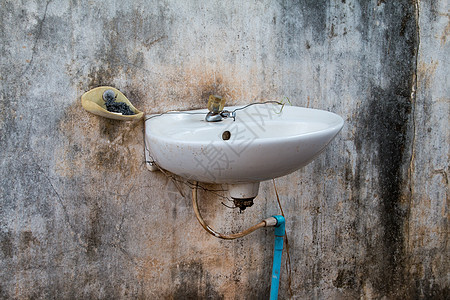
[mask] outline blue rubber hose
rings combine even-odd
[[[278,299],[278,295],[280,274],[282,255],[283,245],[283,241],[285,233],[285,219],[282,215],[273,216],[277,221],[275,228],[275,238],[274,253],[272,273],[270,293],[270,300],[274,300]]]

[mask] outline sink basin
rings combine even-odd
[[[166,170],[191,180],[209,183],[225,183],[230,185],[230,193],[233,198],[251,198],[257,195],[259,182],[286,175],[303,167],[320,154],[341,129],[344,123],[341,117],[333,113],[321,110],[273,104],[257,104],[246,107],[226,107],[230,111],[236,110],[236,119],[225,119],[220,122],[205,122],[206,109],[167,113],[160,115],[147,115],[145,125],[146,160],[152,169],[152,161]]]

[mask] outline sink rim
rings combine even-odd
[[[149,114],[145,116],[145,122],[151,122],[160,118],[175,118],[175,127],[178,122],[189,121],[200,121],[199,125],[193,129],[203,129],[208,131],[217,129],[220,134],[224,132],[220,128],[226,129],[234,124],[241,124],[245,123],[250,124],[258,122],[245,120],[241,120],[238,112],[235,122],[231,119],[225,119],[220,122],[209,122],[203,121],[208,109],[196,109],[195,110],[177,111],[173,111],[163,114]],[[287,106],[282,109],[305,111],[313,112],[327,115],[332,117],[332,122],[324,122],[320,120],[315,123],[328,124],[332,124],[322,129],[312,130],[308,132],[297,133],[286,136],[255,137],[252,141],[263,144],[276,142],[278,140],[286,140],[307,138],[312,135],[323,134],[337,130],[337,134],[341,130],[344,124],[343,118],[336,114],[325,110],[295,106]],[[214,140],[200,139],[186,139],[174,138],[167,134],[167,132],[163,133],[158,130],[152,130],[151,126],[146,126],[145,135],[150,131],[151,136],[165,142],[175,142],[184,145],[192,144],[193,145],[217,143],[230,143],[244,141],[246,139],[231,139],[227,141],[222,139]],[[294,123],[307,123],[308,120],[297,119],[287,120],[280,119],[276,120],[272,119],[264,120],[268,125],[272,120],[281,123],[285,122]],[[245,105],[240,106],[235,106],[227,107],[224,109],[231,110],[244,107]],[[197,120],[192,120],[192,118],[197,118]],[[184,128],[180,126],[181,129],[186,129]]]
[[[287,175],[304,167],[312,161],[326,149],[328,145],[343,128],[344,120],[337,114],[324,110],[294,106],[286,106],[282,111],[290,111],[289,116],[282,118],[283,114],[280,115],[280,122],[308,122],[315,119],[325,124],[325,128],[305,133],[295,134],[290,136],[255,138],[251,140],[244,139],[223,141],[217,134],[218,140],[206,139],[176,139],[160,132],[158,128],[165,128],[174,119],[178,119],[175,123],[179,128],[183,128],[183,121],[194,118],[200,124],[194,128],[208,127],[212,130],[218,129],[217,133],[222,133],[224,129],[233,124],[233,119],[226,119],[221,122],[213,123],[204,121],[207,109],[199,109],[184,111],[176,111],[166,114],[151,114],[146,116],[145,131],[146,159],[150,170],[157,170],[152,165],[152,161],[161,167],[180,176],[206,183],[219,184],[228,184],[258,182]],[[212,169],[205,169],[198,159],[204,159],[206,167],[210,167],[212,162],[208,162],[208,153],[210,148],[213,152],[215,147],[219,148],[230,156],[230,165],[226,164],[226,168]],[[161,123],[155,121],[164,116],[165,122]],[[244,106],[233,106],[226,109],[233,109]],[[264,119],[266,126],[270,119]],[[231,151],[239,152],[237,157]],[[326,116],[316,118],[313,116]],[[276,133],[276,129],[270,133]]]

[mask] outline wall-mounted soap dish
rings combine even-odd
[[[122,92],[121,92],[115,88],[108,86],[100,86],[89,91],[85,93],[81,96],[81,100],[83,108],[92,113],[100,116],[112,119],[129,121],[132,120],[137,120],[143,118],[143,112],[135,108]],[[135,114],[131,115],[126,115],[119,113],[111,112],[107,110],[103,96],[104,92],[108,90],[112,90],[115,95],[115,102],[121,102],[126,103],[129,107]]]

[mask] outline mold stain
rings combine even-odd
[[[1,244],[0,248],[2,251],[4,257],[12,258],[13,256],[14,251],[13,238],[12,234],[9,232],[0,232],[0,238]]]
[[[415,73],[415,57],[418,44],[415,22],[414,6],[410,6],[404,2],[384,3],[384,10],[392,12],[387,21],[391,26],[382,33],[391,39],[391,43],[381,50],[383,54],[382,62],[388,86],[382,86],[372,81],[367,82],[367,88],[365,92],[368,96],[367,101],[360,106],[358,115],[359,125],[355,133],[355,144],[358,155],[355,174],[353,178],[352,187],[358,206],[365,202],[376,200],[378,224],[372,229],[373,224],[364,223],[364,216],[359,216],[358,227],[367,232],[369,238],[361,242],[366,244],[368,253],[363,266],[360,279],[363,286],[369,282],[379,295],[401,296],[407,293],[408,279],[407,269],[408,255],[405,245],[406,230],[408,219],[408,200],[411,194],[408,173],[409,162],[411,158],[412,112],[415,99],[411,99]],[[371,199],[363,198],[365,194],[364,189],[374,190]],[[374,173],[372,182],[366,181],[368,171]],[[368,272],[374,264],[378,266],[376,272]],[[340,284],[341,280],[337,280],[336,284]],[[345,274],[341,274],[343,279]]]
[[[395,92],[382,90],[376,87],[372,87],[372,98],[369,102],[367,109],[363,114],[366,119],[361,122],[364,126],[365,133],[357,133],[356,146],[358,153],[373,153],[370,160],[378,170],[378,185],[376,189],[379,194],[379,216],[382,228],[381,244],[369,246],[371,254],[368,263],[373,264],[377,263],[382,271],[374,277],[375,281],[374,287],[384,294],[388,294],[394,287],[403,284],[404,276],[405,253],[404,244],[404,234],[403,229],[406,216],[402,203],[405,196],[403,192],[407,183],[404,174],[404,167],[408,157],[408,150],[407,137],[409,130],[409,116],[411,109],[409,99],[395,96]],[[354,189],[358,191],[361,187],[361,177],[366,170],[367,158],[358,158]],[[357,199],[361,201],[368,201],[365,199]]]
[[[447,39],[450,35],[450,21],[447,21],[447,24],[444,30],[443,31],[441,38],[441,46],[444,46],[446,44],[447,40]],[[447,14],[447,18],[450,18],[450,15]]]
[[[28,249],[34,245],[35,244],[40,244],[38,239],[35,237],[33,235],[31,231],[23,231],[25,232],[21,232],[20,239],[20,251],[22,252]]]
[[[87,241],[87,254],[89,258],[94,259],[97,257],[98,249],[101,245],[101,234],[102,230],[100,221],[101,219],[101,209],[98,202],[96,202],[91,204],[89,215],[89,228],[86,234],[85,240]]]
[[[111,63],[107,63],[98,67],[92,67],[88,75],[88,79],[87,90],[89,90],[99,86],[111,85],[111,84],[114,80],[116,76],[120,75],[122,70],[121,68],[114,68],[109,64]]]
[[[352,289],[356,289],[358,287],[356,274],[352,271],[350,270],[342,269],[338,271],[338,274],[335,280],[333,280],[333,285],[338,288]]]
[[[175,299],[224,299],[224,296],[220,294],[214,289],[210,279],[211,277],[208,273],[204,271],[203,266],[199,261],[183,261],[171,269],[172,282],[175,283],[173,297]]]
[[[60,123],[60,132],[66,137],[67,141],[62,149],[58,154],[57,168],[60,175],[72,177],[76,174],[90,174],[95,177],[100,176],[99,171],[104,172],[120,172],[126,177],[139,170],[144,154],[135,152],[135,148],[141,144],[141,137],[143,126],[141,122],[127,122],[111,120],[93,115],[85,111],[78,101],[68,108],[64,117]]]
[[[243,88],[241,80],[230,73],[227,77],[219,71],[214,70],[213,66],[207,66],[200,68],[196,65],[191,64],[174,74],[173,82],[180,82],[184,83],[184,87],[180,86],[174,89],[169,86],[174,84],[171,82],[164,82],[162,87],[169,91],[168,96],[168,101],[163,104],[181,109],[206,108],[208,97],[211,95],[220,95],[226,99],[226,105],[232,105],[243,98],[250,99],[258,94],[250,88],[248,89]],[[216,69],[221,70],[221,65]],[[180,102],[181,98],[184,101]]]

